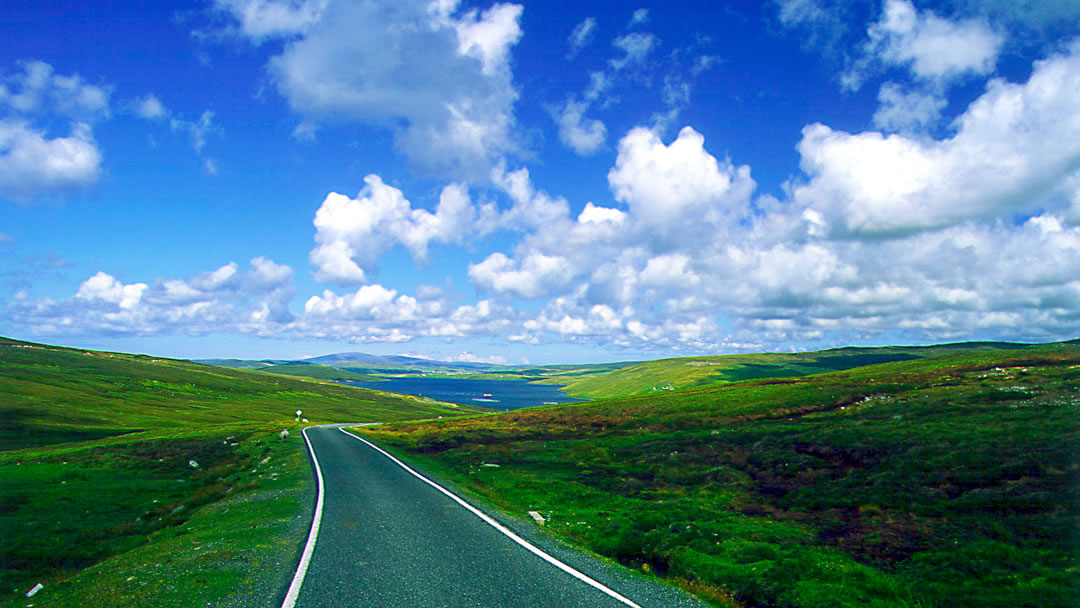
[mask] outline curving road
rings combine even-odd
[[[303,608],[368,607],[385,608],[548,608],[705,607],[687,595],[582,554],[529,531],[529,525],[514,524],[525,539],[482,514],[402,466],[385,453],[332,425],[310,428],[305,431],[323,483],[322,508],[314,545],[305,574],[299,573],[283,606]]]

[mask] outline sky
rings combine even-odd
[[[454,0],[207,0],[169,3],[8,0],[0,22],[0,335],[55,344],[188,358],[295,358],[347,351],[514,364],[594,362],[757,351],[797,351],[849,345],[921,344],[973,340],[1052,341],[1080,338],[1080,1],[775,0],[770,2],[465,2]]]

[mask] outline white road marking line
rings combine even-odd
[[[324,500],[324,484],[322,472],[307,433],[308,426],[302,432],[317,473],[318,489],[317,502],[309,534],[301,559],[281,608],[294,608],[299,593],[305,577],[314,550],[320,527]]]
[[[359,440],[388,458],[414,476],[436,489],[456,502],[509,538],[532,553],[568,574],[589,585],[631,608],[643,608],[637,604],[601,583],[570,566],[540,549],[493,519],[455,494],[417,472],[397,458],[363,438],[348,432],[344,428],[339,427],[340,431],[353,438]]]

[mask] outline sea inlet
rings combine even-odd
[[[535,384],[521,380],[462,379],[450,378],[431,378],[419,376],[388,377],[385,381],[369,382],[343,382],[349,385],[378,390],[426,397],[441,401],[506,410],[550,404],[577,402],[585,400],[565,395],[557,385]]]

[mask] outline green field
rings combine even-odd
[[[1026,345],[1007,343],[960,343],[925,347],[842,348],[808,353],[765,353],[692,357],[657,360],[619,366],[609,370],[559,370],[540,380],[544,383],[566,385],[565,392],[575,396],[591,398],[621,397],[694,387],[715,386],[754,379],[793,377],[850,369],[872,364],[928,358],[974,350],[1013,350]]]
[[[701,388],[653,391],[638,396],[460,419],[390,425],[361,431],[494,504],[519,514],[533,509],[547,516],[549,531],[627,565],[682,585],[719,606],[921,606],[962,607],[1075,606],[1080,590],[1080,348],[1075,344],[1047,345],[959,345],[935,349],[895,349],[909,359],[799,377],[718,380],[711,370]],[[846,350],[809,354],[800,361],[840,365],[835,359],[876,353]],[[738,375],[750,365],[789,365],[792,361],[768,355],[723,370]],[[635,369],[626,368],[596,379],[606,381]],[[769,371],[752,367],[749,376]]]
[[[343,386],[317,380],[141,356],[52,347],[2,339],[0,343],[0,534],[0,605],[97,606],[232,606],[271,605],[283,593],[306,531],[313,493],[311,470],[294,411],[315,422],[401,420],[438,417],[482,410]],[[46,586],[32,601],[22,596],[39,581]],[[291,432],[284,441],[278,433],[284,428]]]

